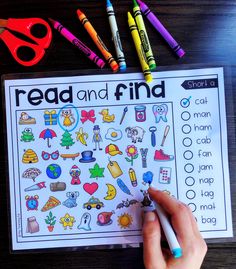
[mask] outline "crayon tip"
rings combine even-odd
[[[107,0],[106,5],[107,7],[111,7],[112,5],[110,1],[111,0]]]
[[[123,63],[119,66],[120,70],[121,71],[125,71],[126,69],[126,65],[127,64]]]
[[[47,19],[53,24],[51,25],[55,25],[56,21],[50,18]]]
[[[79,9],[77,9],[77,15],[79,16],[83,15],[83,12]]]
[[[176,52],[179,57],[180,58],[184,56],[185,55],[185,51],[181,48],[180,50]]]
[[[152,81],[153,79],[151,74],[149,74],[145,76],[145,79],[147,83],[153,82]]]
[[[119,65],[117,64],[115,64],[111,66],[112,69],[114,73],[118,72],[119,70]]]
[[[153,63],[152,65],[151,63],[149,67],[151,71],[154,71],[156,68],[156,64]]]
[[[128,17],[128,21],[129,20],[133,18],[130,12],[127,13]]]
[[[137,2],[135,1],[137,0],[133,0],[133,6],[136,7],[138,6]]]
[[[138,0],[137,1],[140,6],[142,3],[142,1]]]

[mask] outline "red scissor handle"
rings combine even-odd
[[[6,28],[10,29],[11,30],[19,32],[25,35],[34,41],[39,45],[44,48],[48,48],[48,47],[50,44],[52,37],[52,32],[50,27],[48,23],[44,20],[40,18],[32,18],[20,19],[16,19],[10,18],[8,20]],[[47,30],[47,32],[45,36],[41,38],[39,38],[33,35],[31,31],[33,26],[37,25],[37,24],[45,26]]]
[[[23,40],[18,38],[11,33],[7,30],[5,30],[1,33],[0,38],[2,39],[9,49],[16,61],[22,65],[27,66],[31,66],[36,64],[41,60],[45,53],[45,51],[43,47],[39,45],[37,45],[24,41]],[[34,57],[31,59],[27,61],[25,61],[19,58],[17,52],[18,51],[20,47],[26,47],[32,50],[34,54]]]

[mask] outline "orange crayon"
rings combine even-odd
[[[108,50],[103,42],[91,24],[88,20],[84,13],[79,10],[78,8],[77,13],[78,17],[84,27],[87,31],[98,48],[101,52],[108,63],[111,67],[114,72],[117,72],[119,68],[119,66],[112,55],[111,54]]]

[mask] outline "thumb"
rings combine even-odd
[[[162,269],[166,267],[166,266],[163,254],[161,248],[161,230],[159,221],[155,212],[145,212],[144,214],[143,229],[143,246],[144,264],[146,268],[147,269],[151,268]]]

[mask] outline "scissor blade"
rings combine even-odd
[[[0,35],[4,32],[5,28],[0,27]]]
[[[6,27],[7,25],[8,20],[0,19],[0,27]]]

